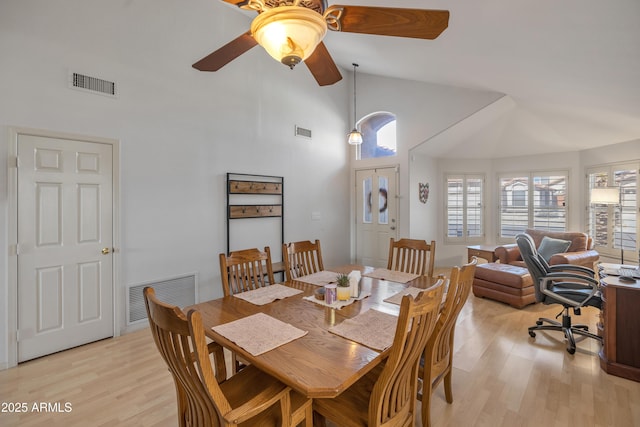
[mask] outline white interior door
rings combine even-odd
[[[18,135],[18,363],[27,360],[114,335],[113,312],[112,231],[113,199],[112,145],[106,144],[29,135]]]
[[[356,171],[356,258],[357,264],[379,267],[387,267],[387,262],[390,237],[397,238],[398,225],[397,220],[397,169],[394,167],[363,170]]]

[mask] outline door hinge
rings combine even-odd
[[[8,161],[8,167],[11,168],[18,168],[19,166],[19,159],[16,155],[15,157],[9,158]]]
[[[20,332],[18,329],[16,332],[16,342],[20,342]]]

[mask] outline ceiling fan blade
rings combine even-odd
[[[337,16],[342,8],[339,28],[329,28],[344,32],[426,39],[435,39],[448,27],[449,11],[445,10],[413,9],[378,7],[332,5],[327,11],[334,10]]]
[[[247,2],[246,0],[223,0],[223,1],[231,4],[240,7],[240,5]]]
[[[320,42],[312,54],[304,61],[312,74],[320,86],[331,85],[341,80],[342,77],[336,65],[323,42]]]
[[[256,40],[251,36],[250,32],[246,32],[202,59],[192,65],[192,67],[202,71],[217,71],[225,65],[249,50],[258,44]]]

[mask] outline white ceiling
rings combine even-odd
[[[337,64],[347,71],[353,62],[358,62],[360,72],[383,76],[499,92],[507,96],[477,119],[453,127],[422,146],[421,151],[438,157],[462,152],[467,157],[508,156],[560,151],[569,151],[640,139],[640,0],[489,0],[485,1],[467,0],[450,1],[440,0],[338,0],[339,4],[444,9],[450,10],[449,27],[436,41],[329,32],[324,41]]]

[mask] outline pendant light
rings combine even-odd
[[[354,125],[353,130],[349,133],[348,138],[348,143],[351,145],[360,145],[363,141],[363,137],[361,133],[357,130],[356,123],[357,119],[356,100],[356,69],[359,64],[353,63],[354,70],[353,75],[354,82],[353,80],[354,96],[353,102],[354,108]]]

